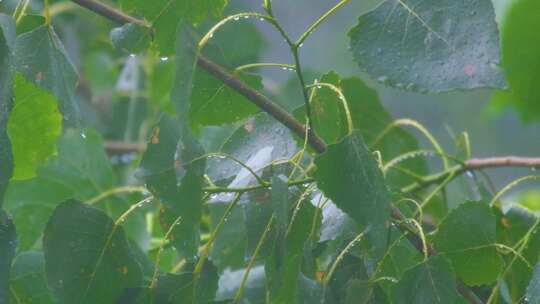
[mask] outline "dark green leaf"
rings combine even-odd
[[[14,78],[14,103],[12,111],[10,115],[7,128],[11,143],[15,166],[13,176],[14,179],[27,179],[35,176],[37,166],[46,161],[55,151],[55,143],[57,138],[61,132],[62,117],[58,111],[57,102],[56,98],[52,95],[24,79],[22,75],[16,74]]]
[[[460,303],[460,297],[456,290],[455,277],[453,273],[449,262],[443,256],[436,256],[408,270],[403,276],[399,283],[395,286],[394,303],[399,304],[408,304],[412,303],[419,304],[430,304],[435,303],[446,304],[451,304]]]
[[[190,261],[197,257],[200,238],[200,221],[202,214],[202,196],[203,176],[205,169],[205,159],[193,161],[204,154],[204,150],[191,133],[188,114],[191,105],[190,102],[192,85],[198,51],[193,35],[191,26],[183,23],[178,26],[176,49],[176,69],[175,86],[171,94],[171,99],[176,110],[177,120],[163,115],[157,127],[155,127],[146,152],[141,163],[141,174],[145,179],[147,185],[154,195],[166,205],[161,214],[161,220],[166,232],[176,219],[181,218],[179,224],[173,228],[172,241],[179,252]]]
[[[490,208],[486,203],[480,202],[466,202],[450,212],[440,225],[434,241],[438,251],[446,255],[452,263],[453,267],[456,271],[457,275],[467,284],[472,285],[479,285],[492,283],[497,279],[499,274],[503,269],[503,263],[502,259],[499,255],[495,246],[496,238],[496,219]]]
[[[317,166],[315,177],[319,187],[324,193],[329,198],[342,210],[355,220],[361,230],[371,228],[368,236],[373,245],[377,255],[381,254],[385,245],[386,223],[390,215],[390,198],[381,172],[373,157],[365,145],[359,131],[355,130],[342,141],[333,145],[329,145],[327,151],[316,158],[315,162]]]
[[[540,39],[539,32],[534,30],[540,26],[540,20],[534,12],[540,11],[540,2],[533,0],[510,1],[512,2],[502,19],[501,35],[502,53],[502,65],[509,83],[511,92],[498,92],[494,97],[494,102],[513,105],[517,108],[525,120],[540,119],[540,107],[538,101],[540,97],[540,92],[538,89],[540,81],[540,59],[537,55],[540,50]]]
[[[138,53],[143,51],[149,46],[151,38],[150,33],[150,29],[136,24],[129,23],[124,25],[120,27],[115,28],[111,31],[110,36],[111,41],[114,47],[120,50],[130,53]]]
[[[31,303],[50,304],[54,303],[51,292],[48,288],[45,276],[45,263],[43,253],[35,251],[27,251],[19,254],[13,262],[10,284],[10,289],[12,297],[12,303]]]
[[[11,262],[15,254],[17,244],[15,227],[12,221],[4,211],[0,209],[0,302],[5,303],[9,303],[9,286]]]
[[[226,268],[237,269],[245,266],[246,244],[247,235],[250,231],[246,229],[244,224],[246,221],[246,215],[243,209],[249,206],[236,206],[231,212],[224,223],[212,246],[210,258],[215,265],[221,270]],[[219,221],[224,214],[228,206],[227,204],[219,203],[209,203],[210,215],[210,231],[214,231]]]
[[[59,108],[64,116],[64,120],[69,124],[77,126],[79,118],[79,106],[75,94],[75,88],[78,80],[78,76],[73,65],[67,55],[62,43],[57,36],[52,27],[46,26],[42,26],[23,34],[17,37],[15,49],[15,62],[17,71],[21,72],[26,78],[42,88],[51,92],[60,101]]]
[[[244,97],[205,71],[198,70],[195,77],[192,100],[192,105],[190,115],[192,122],[195,126],[202,125],[220,125],[235,122],[245,118],[259,110],[256,106]],[[262,78],[257,75],[243,73],[239,72],[238,75],[246,84],[257,90],[262,89]]]
[[[123,8],[128,12],[135,12],[141,15],[152,24],[155,30],[155,41],[158,45],[161,53],[164,56],[172,54],[174,50],[174,39],[177,26],[181,20],[193,23],[199,23],[207,16],[219,16],[228,1],[224,0],[159,0],[151,2],[143,0],[121,0],[120,2]]]
[[[271,303],[298,303],[297,298],[304,299],[300,295],[305,292],[305,288],[309,288],[310,284],[304,284],[303,276],[301,271],[304,260],[304,247],[311,232],[314,217],[316,213],[315,208],[308,200],[302,200],[290,220],[290,224],[285,231],[278,231],[278,235],[274,244],[273,252],[267,260],[265,267],[266,276],[268,280],[270,297]]]
[[[10,141],[7,132],[8,117],[13,106],[12,90],[11,69],[12,52],[15,42],[15,21],[9,16],[0,13],[0,66],[3,66],[0,70],[0,208],[3,204],[3,197],[13,172],[13,158]]]
[[[398,88],[434,92],[448,91],[458,89],[471,89],[481,87],[492,87],[501,88],[505,86],[505,81],[497,66],[499,59],[499,43],[497,26],[493,7],[490,0],[441,0],[433,1],[411,0],[390,0],[383,3],[370,13],[360,17],[358,25],[351,30],[350,35],[353,54],[361,69],[381,82]]]
[[[16,31],[17,31],[17,35],[20,35],[33,30],[45,24],[45,17],[44,17],[40,15],[26,14],[17,22]]]
[[[336,143],[347,134],[347,122],[343,106],[338,94],[334,91],[327,87],[322,86],[316,89],[310,101],[312,113],[312,123],[318,135],[328,143]],[[339,75],[334,72],[330,72],[323,75],[318,82],[331,84],[339,88],[341,79]],[[305,116],[305,112],[304,107],[301,107],[295,116],[299,117],[302,122]],[[362,113],[364,116],[366,113]]]
[[[232,155],[246,164],[256,171],[268,166],[273,160],[289,158],[297,152],[297,148],[296,143],[290,130],[266,114],[262,113],[247,121],[234,132],[221,148],[221,152]],[[212,180],[218,181],[236,176],[242,169],[240,165],[228,159],[211,159],[208,166],[209,174]],[[236,184],[236,186],[242,186],[245,184]]]
[[[540,228],[536,227],[526,241],[527,245],[520,255],[526,259],[527,263],[518,257],[511,265],[505,277],[506,287],[509,299],[514,302],[519,302],[522,298],[533,275],[533,270],[532,266],[538,263],[540,248]],[[497,213],[497,241],[511,247],[515,247],[533,227],[537,220],[537,216],[521,207],[515,206],[509,209],[504,215],[501,211]],[[509,255],[507,261],[513,259],[515,255]]]
[[[6,195],[6,208],[13,214],[15,223],[20,229],[21,250],[26,250],[32,247],[39,239],[46,222],[52,211],[58,204],[69,198],[73,198],[83,201],[89,200],[106,191],[116,187],[117,183],[107,157],[104,152],[100,136],[92,130],[68,130],[57,142],[58,154],[52,157],[44,164],[38,168],[36,177],[29,180],[11,182]],[[125,227],[131,237],[138,241],[144,241],[146,234],[142,214],[134,214],[126,220]],[[111,216],[118,216],[126,210],[128,205],[125,201],[117,197],[111,197],[96,205],[109,212]]]
[[[135,287],[142,283],[141,267],[133,255],[122,227],[118,226],[102,211],[72,200],[61,204],[55,210],[48,223],[44,233],[43,247],[46,264],[46,273],[48,284],[54,291],[60,303],[114,303],[122,293],[125,288]]]

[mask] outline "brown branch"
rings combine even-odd
[[[464,173],[464,172],[478,170],[491,168],[512,167],[517,167],[540,168],[540,158],[512,156],[502,156],[500,157],[478,158],[473,158],[466,161],[462,165],[458,165],[442,172],[427,176],[421,180],[413,183],[401,189],[401,193],[413,193],[430,186],[441,183],[451,176],[451,179],[454,179]]]
[[[245,83],[236,76],[211,60],[200,55],[197,62],[198,66],[220,80],[225,84],[245,97],[264,111],[272,116],[292,131],[302,138],[306,135],[306,127],[298,121],[291,115],[277,104],[262,94]],[[96,0],[71,0],[81,6],[118,23],[134,23],[145,26],[148,26],[146,22],[128,15]],[[309,145],[319,153],[325,152],[326,146],[324,141],[311,129],[309,129],[308,139]]]

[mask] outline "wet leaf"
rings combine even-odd
[[[144,51],[149,45],[151,40],[151,36],[150,29],[144,27],[136,24],[129,23],[119,27],[115,28],[111,31],[110,36],[111,41],[114,47],[120,50],[124,51],[128,53],[138,53]]]
[[[424,304],[432,303],[449,304],[461,303],[461,298],[456,290],[455,277],[453,273],[449,262],[443,256],[436,256],[409,269],[395,287],[394,303],[399,304],[411,303]]]
[[[15,62],[16,70],[24,75],[24,77],[44,89],[50,92],[58,98],[60,111],[61,111],[67,124],[73,126],[79,126],[78,121],[80,117],[79,110],[79,106],[75,94],[75,90],[78,79],[78,75],[61,42],[53,28],[45,25],[23,34],[17,37],[15,48]]]
[[[50,304],[54,303],[51,292],[47,285],[45,275],[45,263],[43,253],[39,251],[25,251],[18,255],[13,262],[10,284],[10,288],[12,299],[12,303],[31,303]]]
[[[378,256],[384,247],[386,232],[386,223],[390,215],[390,198],[380,169],[365,145],[359,131],[355,130],[352,134],[346,137],[340,142],[333,145],[329,145],[327,151],[316,158],[315,163],[317,167],[315,178],[319,187],[327,197],[331,199],[339,208],[355,220],[361,231],[369,227],[370,231],[368,236]]]
[[[493,7],[490,0],[440,0],[427,2],[420,0],[388,0],[369,13],[360,17],[359,22],[349,33],[353,55],[360,68],[382,83],[395,87],[413,91],[432,92],[441,92],[459,89],[472,89],[482,87],[503,88],[506,84],[502,73],[497,66],[500,57],[498,31]]]
[[[54,291],[60,303],[96,303],[101,302],[114,303],[126,288],[139,286],[142,278],[140,266],[132,253],[123,228],[116,225],[103,211],[72,200],[63,203],[56,208],[48,223],[44,232],[43,249],[45,257],[47,282]]]
[[[450,212],[440,225],[434,241],[436,249],[441,253],[446,255],[451,262],[458,276],[465,283],[471,285],[480,285],[492,283],[497,279],[499,274],[503,269],[503,260],[499,255],[495,246],[496,240],[496,219],[489,206],[483,202],[466,202]]]

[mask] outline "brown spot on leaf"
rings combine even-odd
[[[251,133],[254,129],[254,125],[252,121],[249,121],[244,124],[244,129],[245,129],[247,133]]]
[[[476,72],[476,66],[472,64],[468,64],[464,66],[463,70],[466,75],[472,77]]]
[[[501,224],[506,228],[510,228],[511,226],[511,224],[507,218],[503,217],[502,219],[501,217]]]
[[[151,141],[150,139],[151,144],[159,144],[159,139],[160,129],[159,127],[155,127],[152,132]]]
[[[119,271],[121,273],[125,275],[129,272],[129,270],[127,266],[124,266],[120,268]]]
[[[180,159],[176,159],[178,160],[175,160],[175,166],[176,168],[180,168],[182,165],[182,161]]]

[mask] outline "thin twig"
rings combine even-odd
[[[412,193],[420,190],[432,185],[440,183],[450,177],[453,179],[466,172],[490,168],[511,167],[517,167],[540,168],[540,158],[512,156],[503,156],[501,157],[475,158],[465,161],[463,164],[452,167],[447,170],[431,175],[422,178],[422,180],[413,183],[401,189],[401,193]]]

